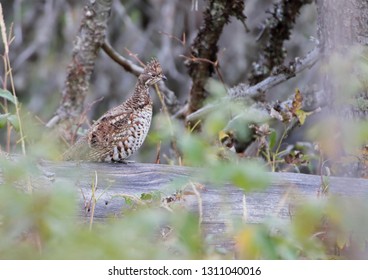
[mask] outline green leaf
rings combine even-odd
[[[206,173],[209,178],[213,183],[218,184],[231,183],[239,187],[245,191],[260,190],[266,188],[269,184],[269,178],[265,172],[264,168],[260,165],[253,162],[245,162],[247,163],[236,164],[220,163],[208,169]]]
[[[13,126],[16,131],[19,131],[19,121],[16,115],[13,115],[8,113],[6,114],[0,114],[0,128],[4,127],[7,123],[8,122]]]
[[[179,139],[178,140],[179,147],[181,148],[183,152],[184,158],[186,162],[194,165],[202,165],[206,163],[206,155],[208,148],[207,150],[208,147],[204,141],[198,137],[194,135],[185,134]]]
[[[225,96],[227,93],[225,92],[227,92],[225,87],[224,84],[214,79],[210,78],[207,82],[204,88],[214,96],[218,98]]]
[[[8,116],[11,114],[8,113],[6,114],[0,114],[0,129],[4,127],[7,123]]]
[[[19,131],[19,121],[17,116],[15,115],[12,115],[8,116],[7,120],[8,118],[8,120],[16,131]]]
[[[152,200],[153,197],[152,194],[148,193],[142,193],[140,199],[143,200]]]
[[[1,97],[13,103],[14,104],[18,103],[17,102],[16,97],[10,92],[8,90],[0,89],[0,97]]]
[[[269,137],[269,149],[272,150],[275,146],[277,138],[277,134],[276,131],[272,131]]]
[[[240,187],[245,191],[255,190],[259,190],[263,189],[267,187],[269,183],[269,179],[262,166],[252,163],[247,163],[239,165],[233,167],[230,177],[231,182],[236,186]]]
[[[133,200],[129,197],[124,197],[125,203],[130,206],[133,205]]]

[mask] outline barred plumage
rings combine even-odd
[[[122,104],[108,111],[95,122],[89,130],[86,135],[80,138],[63,156],[63,160],[111,161],[123,161],[137,151],[143,143],[148,133],[152,117],[152,101],[149,94],[149,87],[161,80],[166,78],[162,72],[161,66],[157,60],[153,59],[144,69],[143,73],[139,76],[133,94]]]

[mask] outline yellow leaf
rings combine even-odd
[[[257,259],[258,255],[258,252],[257,247],[255,243],[256,233],[254,228],[252,227],[246,227],[248,228],[242,230],[235,238],[235,244],[236,250],[239,255],[240,259]]]
[[[295,95],[292,103],[292,112],[296,114],[296,112],[302,108],[302,104],[303,98],[299,89],[296,89]]]
[[[344,233],[338,233],[336,237],[336,244],[341,251],[345,246],[350,245],[348,244],[349,242],[349,238],[348,234]]]
[[[297,117],[299,121],[300,125],[303,125],[305,121],[307,114],[305,111],[299,109],[299,110],[296,111],[295,114]]]

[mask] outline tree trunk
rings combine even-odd
[[[95,1],[89,0],[84,10],[84,14],[80,26],[79,31],[75,38],[72,57],[72,60],[68,66],[67,75],[62,93],[62,97],[61,102],[55,116],[47,123],[47,127],[51,128],[58,124],[61,129],[63,137],[69,141],[73,140],[71,130],[72,125],[78,124],[78,121],[83,111],[83,106],[89,87],[90,80],[94,67],[96,58],[99,50],[104,42],[107,28],[107,23],[111,10],[112,0],[97,0]]]
[[[243,14],[244,6],[244,0],[233,0],[229,1],[219,0],[209,0],[206,10],[204,12],[204,21],[191,47],[191,57],[188,61],[187,64],[193,83],[190,94],[188,114],[196,111],[202,107],[204,101],[207,97],[207,93],[204,88],[207,81],[211,76],[214,71],[214,64],[218,63],[217,60],[217,54],[218,50],[217,43],[221,35],[224,26],[228,23],[231,16],[233,16],[240,20],[245,24],[245,15]]]
[[[362,73],[361,64],[365,56],[362,54],[367,52],[368,38],[368,1],[364,0],[347,0],[343,1],[329,0],[316,0],[318,16],[318,34],[322,55],[324,56],[327,67],[323,77],[323,84],[324,90],[329,100],[330,108],[341,116],[352,118],[361,117],[366,117],[368,112],[368,107],[365,102],[368,102],[367,87],[367,73]],[[350,88],[344,87],[352,81],[358,82]],[[364,62],[367,63],[367,58]]]
[[[337,50],[342,47],[347,48],[353,44],[368,45],[368,2],[364,0],[347,0],[343,1],[329,0],[317,0],[318,22],[318,34],[322,49],[324,53]]]
[[[365,177],[368,173],[368,166],[366,161],[367,139],[364,133],[366,125],[360,121],[368,121],[368,107],[367,49],[368,41],[368,2],[364,0],[347,0],[343,1],[329,0],[317,0],[318,22],[318,33],[320,48],[322,56],[321,79],[326,100],[328,105],[328,109],[321,119],[318,140],[320,144],[323,166],[328,165],[335,175],[341,175],[346,174]]]

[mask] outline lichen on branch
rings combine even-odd
[[[290,38],[291,32],[293,27],[302,7],[313,2],[312,0],[282,0],[274,4],[272,11],[269,11],[270,15],[265,22],[263,33],[266,33],[267,38],[258,56],[258,60],[253,63],[251,73],[249,79],[251,86],[258,83],[269,76],[274,68],[283,64],[286,55],[286,51],[284,47],[284,42]]]
[[[104,41],[107,27],[107,23],[111,10],[112,0],[89,0],[85,7],[83,16],[78,33],[75,38],[71,61],[68,66],[66,78],[62,92],[61,102],[54,117],[47,123],[47,127],[51,128],[57,125],[63,127],[63,131],[67,132],[71,130],[72,125],[76,123],[83,110],[83,106],[89,87],[90,79],[94,68],[95,62],[98,52]],[[67,134],[62,136],[69,140]]]
[[[246,17],[243,13],[244,9],[244,0],[233,0],[229,1],[225,0],[209,0],[205,11],[204,12],[204,19],[199,31],[191,47],[191,57],[187,60],[187,64],[193,83],[190,94],[189,100],[188,113],[192,113],[202,107],[203,103],[207,96],[207,92],[205,91],[204,87],[208,79],[214,72],[214,66],[217,62],[217,58],[218,48],[217,43],[221,35],[224,26],[230,21],[230,17],[233,16],[240,20],[244,25]]]

